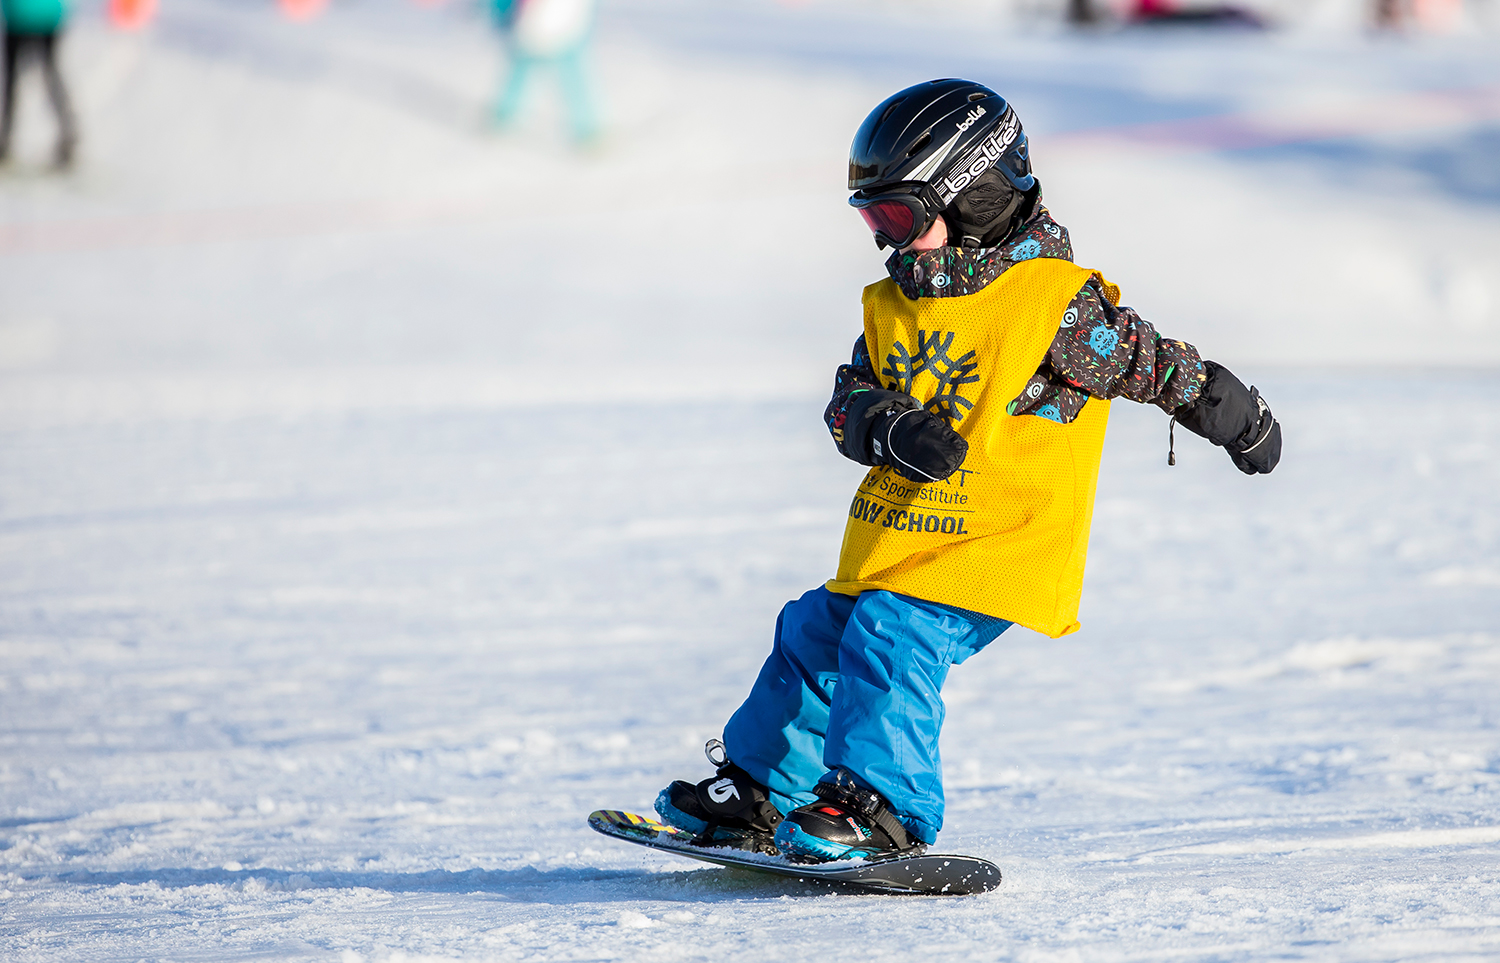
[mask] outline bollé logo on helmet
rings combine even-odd
[[[981,106],[977,108],[969,111],[964,121],[959,124],[957,128],[958,132],[962,133],[968,130],[980,117],[984,116],[987,111]]]
[[[955,167],[954,171],[944,176],[938,184],[943,203],[947,204],[975,179],[985,173],[1018,139],[1020,131],[1020,122],[1014,111],[1008,109],[995,130],[961,161]],[[972,112],[958,130],[963,131],[977,119],[978,115]]]

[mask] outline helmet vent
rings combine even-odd
[[[929,131],[920,136],[918,139],[906,153],[908,159],[914,156],[929,145],[932,140],[931,132]]]
[[[877,122],[877,126],[882,123],[904,102],[905,98],[895,100],[889,104]]]
[[[973,102],[984,99],[987,95],[986,93],[979,91],[974,91],[969,94],[967,98],[967,102]]]

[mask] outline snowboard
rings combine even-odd
[[[727,848],[714,848],[692,845],[693,834],[644,816],[616,810],[598,810],[589,815],[588,824],[593,830],[612,838],[727,867],[733,867],[809,881],[829,882],[882,893],[932,895],[967,895],[993,890],[1001,884],[1001,870],[992,862],[971,856],[923,854],[819,863],[795,863],[783,857]]]

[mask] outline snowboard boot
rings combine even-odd
[[[776,855],[774,835],[782,816],[770,799],[766,789],[728,759],[721,741],[713,738],[704,747],[709,760],[717,769],[717,774],[694,785],[681,780],[675,781],[660,793],[655,803],[655,809],[665,823],[694,834],[693,844],[708,847],[727,847]]]
[[[850,859],[866,859],[894,855],[917,855],[926,849],[925,845],[912,837],[878,792],[858,787],[846,769],[838,769],[835,783],[820,782],[813,787],[818,800],[789,812],[776,829],[775,842],[780,852],[793,861],[816,862]]]

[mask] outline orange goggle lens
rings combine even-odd
[[[902,202],[893,200],[878,202],[858,209],[859,213],[871,230],[878,235],[883,235],[898,247],[909,243],[914,240],[918,225],[913,208]]]

